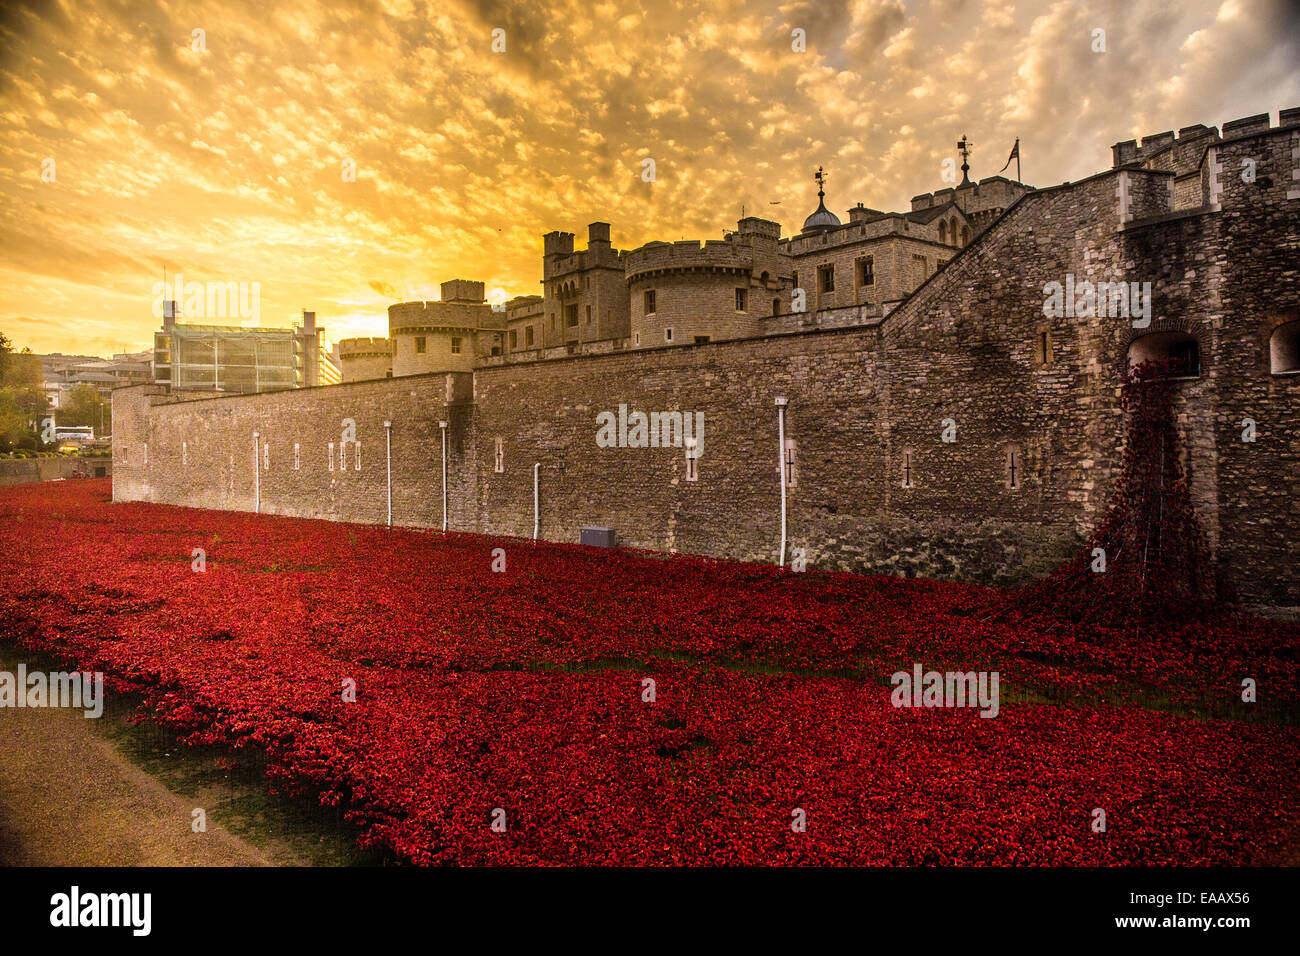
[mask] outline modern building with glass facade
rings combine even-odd
[[[154,382],[185,390],[208,390],[239,393],[253,393],[329,384],[321,380],[320,350],[321,330],[315,325],[315,312],[303,312],[303,324],[289,328],[268,328],[181,324],[176,321],[174,302],[165,302],[164,307],[164,328],[156,333],[153,362]]]

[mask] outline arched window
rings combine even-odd
[[[947,223],[942,221],[939,224],[939,242],[942,244],[948,244]]]
[[[1273,332],[1270,338],[1270,368],[1273,375],[1300,373],[1300,319],[1278,326]]]
[[[1128,363],[1130,368],[1146,362],[1154,362],[1160,366],[1161,377],[1198,377],[1201,373],[1201,368],[1198,341],[1192,336],[1184,332],[1161,332],[1144,335],[1132,341],[1128,348]]]
[[[963,225],[961,232],[961,246],[967,246],[970,240],[970,235],[969,228]]]

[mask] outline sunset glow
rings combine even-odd
[[[260,282],[262,326],[288,326],[304,308],[315,311],[328,339],[387,334],[386,307],[395,301],[438,297],[438,282],[455,276],[483,280],[489,301],[539,292],[541,235],[552,229],[580,232],[594,219],[612,222],[614,247],[631,248],[654,239],[717,238],[745,212],[780,220],[788,236],[817,204],[813,170],[827,168],[827,207],[839,213],[860,201],[879,209],[907,209],[910,196],[943,187],[939,166],[964,134],[973,143],[972,177],[995,175],[1020,136],[1024,181],[1042,187],[1106,169],[1111,144],[1179,124],[1212,123],[1300,102],[1294,27],[1282,3],[1128,0],[1079,6],[1042,0],[810,3],[421,3],[393,1],[312,6],[256,3],[21,4],[7,9],[1,39],[0,324],[18,348],[103,354],[148,348],[160,323],[150,308],[165,267],[198,282]],[[1090,50],[1090,33],[1106,29],[1106,55]],[[656,182],[641,179],[646,157],[656,160]],[[806,52],[791,49],[795,28],[806,31]],[[492,51],[494,29],[504,30],[504,52]]]

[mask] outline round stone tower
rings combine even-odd
[[[386,378],[392,375],[392,342],[385,338],[349,338],[338,341],[338,353],[343,383]]]
[[[455,279],[441,283],[441,301],[397,303],[389,307],[389,337],[393,344],[392,371],[393,377],[438,372],[464,372],[473,370],[480,350],[484,354],[499,354],[505,325],[504,314],[494,313],[484,299],[484,282]]]

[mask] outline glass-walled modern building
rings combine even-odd
[[[258,328],[210,325],[183,325],[176,322],[174,304],[168,301],[164,306],[164,328],[155,334],[154,381],[178,389],[252,393],[322,385],[320,361],[320,329],[315,326],[315,312],[303,312],[303,325],[290,328]]]

